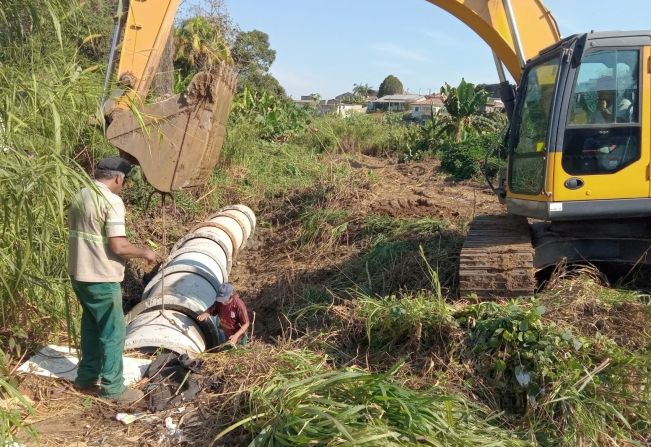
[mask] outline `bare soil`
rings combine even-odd
[[[266,211],[258,215],[259,225],[255,235],[234,265],[230,278],[254,315],[254,346],[273,344],[288,322],[285,316],[286,307],[305,288],[325,281],[347,261],[358,256],[362,248],[351,235],[343,237],[334,244],[317,244],[300,248],[294,243],[301,228],[295,218],[305,192],[298,191],[292,196],[279,198],[279,203],[265,205]],[[357,177],[367,180],[353,182],[327,196],[327,207],[346,209],[356,218],[374,214],[400,218],[431,217],[460,226],[481,214],[500,214],[503,210],[489,188],[474,182],[455,183],[449,181],[440,173],[438,161],[429,160],[400,164],[383,159],[360,155],[350,159],[339,158],[334,162],[349,163]],[[120,409],[113,404],[93,396],[78,393],[68,383],[36,377],[23,377],[20,388],[35,404],[36,413],[31,419],[40,434],[39,443],[44,446],[97,446],[172,445],[173,441],[163,435],[165,414],[158,414],[149,419],[125,426],[113,419]],[[161,241],[161,217],[155,217],[135,225],[138,237]],[[142,286],[140,282],[144,267],[135,263],[124,285],[126,298],[138,296]],[[175,224],[165,236],[171,244],[194,223],[176,215],[172,206],[170,212]],[[201,433],[201,424],[188,424],[194,418],[188,415],[186,433]],[[185,413],[203,413],[202,405],[190,404]],[[170,412],[176,423],[186,415]],[[207,446],[211,440],[203,439]],[[138,410],[138,406],[126,410]]]
[[[335,246],[321,245],[298,248],[289,241],[295,239],[298,228],[297,221],[286,216],[296,204],[290,202],[285,208],[260,218],[272,220],[272,226],[259,226],[253,241],[241,254],[234,267],[231,278],[257,319],[255,330],[258,336],[273,337],[281,332],[286,308],[297,294],[316,284],[321,284],[335,273],[341,271],[342,265],[359,255],[363,247],[344,237]],[[441,173],[438,160],[426,160],[404,164],[358,154],[353,160],[346,160],[355,171],[371,173],[372,181],[355,185],[345,190],[345,194],[336,194],[327,207],[348,209],[359,219],[370,214],[402,218],[428,217],[458,225],[469,222],[479,214],[500,214],[505,212],[488,186],[471,181],[462,183],[450,181]]]

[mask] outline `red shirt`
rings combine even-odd
[[[249,319],[247,309],[245,304],[237,294],[233,294],[229,302],[225,303],[216,302],[205,311],[214,316],[219,316],[220,325],[226,336],[229,337],[236,333],[244,324],[249,323]]]

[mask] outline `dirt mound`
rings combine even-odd
[[[440,162],[436,160],[427,160],[405,164],[398,164],[361,155],[349,163],[352,168],[358,170],[365,169],[371,172],[375,181],[365,197],[357,205],[361,206],[360,211],[369,211],[394,217],[436,217],[447,220],[470,220],[479,214],[501,213],[503,210],[489,187],[472,182],[457,183],[449,181],[440,170]]]

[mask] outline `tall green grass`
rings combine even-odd
[[[292,141],[321,152],[336,153],[362,153],[381,156],[398,156],[411,151],[415,141],[419,136],[419,128],[414,125],[410,125],[383,119],[373,115],[361,114],[354,114],[345,118],[333,115],[328,115],[313,120],[308,126],[307,131],[294,137]]]
[[[69,289],[66,268],[66,207],[71,197],[88,179],[75,158],[75,154],[84,154],[86,164],[102,138],[89,126],[89,117],[97,110],[101,87],[101,74],[93,58],[104,53],[99,46],[102,34],[110,32],[110,6],[107,2],[93,1],[73,3],[61,0],[6,0],[0,9],[0,143],[0,310],[0,345],[8,347],[8,357],[25,351],[22,344],[43,342],[57,332],[73,327],[68,299]],[[0,444],[4,445],[23,425],[23,418],[29,411],[29,405],[13,387],[6,369],[0,373],[0,397],[9,399],[16,404],[10,409],[1,411]]]
[[[98,32],[107,31],[93,16],[102,5],[96,1],[74,6],[61,0],[22,2],[10,1],[3,4],[0,22],[6,31],[0,38],[4,63],[0,64],[0,120],[3,124],[3,144],[5,148],[0,154],[0,195],[2,199],[0,210],[0,322],[5,328],[16,326],[40,339],[46,327],[49,332],[66,319],[67,276],[66,271],[66,207],[71,196],[88,180],[74,157],[77,153],[91,154],[94,148],[89,146],[101,140],[89,124],[89,118],[98,108],[98,100],[101,88],[101,76],[96,65],[81,51],[89,46]]]
[[[294,446],[303,445],[326,446],[414,446],[419,445],[442,446],[522,446],[527,445],[497,425],[499,421],[494,415],[460,397],[436,388],[413,391],[403,386],[392,377],[393,371],[386,374],[375,374],[357,369],[346,369],[323,372],[315,368],[310,373],[278,375],[263,386],[252,389],[250,399],[251,415],[230,427],[213,440],[213,445],[225,434],[239,427],[247,427],[253,436],[250,446]]]

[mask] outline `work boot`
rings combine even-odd
[[[96,383],[79,385],[75,382],[73,385],[74,389],[79,392],[83,393],[94,394],[99,394],[101,390],[100,385]]]
[[[128,404],[133,403],[143,398],[144,394],[143,392],[137,389],[127,388],[123,393],[117,396],[107,397],[106,398],[120,404]]]

